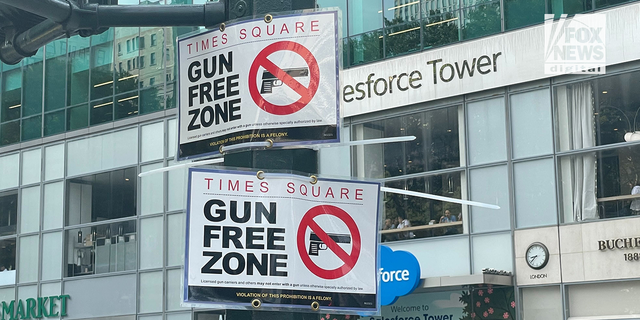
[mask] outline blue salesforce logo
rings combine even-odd
[[[414,255],[406,251],[394,251],[389,247],[381,245],[381,266],[379,271],[380,281],[381,305],[390,305],[396,302],[398,297],[406,295],[416,289],[420,281],[420,266],[418,261]]]

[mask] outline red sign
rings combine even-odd
[[[303,217],[300,224],[297,235],[297,245],[299,254],[304,264],[312,273],[321,278],[330,280],[339,278],[345,275],[352,270],[358,260],[361,248],[361,240],[359,231],[355,222],[351,216],[343,210],[337,207],[329,205],[320,205],[310,209]],[[310,228],[327,247],[332,252],[343,262],[343,265],[335,269],[327,270],[320,267],[311,259],[306,247],[305,236],[307,228]],[[326,214],[336,217],[346,224],[349,230],[351,239],[351,253],[347,254],[342,247],[327,234],[314,220],[315,217]]]
[[[290,41],[281,41],[272,44],[263,49],[256,57],[250,68],[248,77],[249,83],[249,91],[252,98],[258,107],[269,113],[277,115],[286,115],[294,113],[302,109],[311,101],[318,89],[319,81],[319,69],[317,61],[311,52],[305,47],[298,43]],[[301,96],[300,99],[293,103],[288,105],[276,105],[266,101],[258,89],[257,84],[257,79],[258,71],[261,66]],[[309,76],[310,80],[308,88],[303,85],[281,68],[268,59],[268,56],[275,52],[284,50],[294,52],[302,57],[306,62],[309,68]]]

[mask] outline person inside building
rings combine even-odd
[[[445,223],[456,222],[457,220],[456,215],[452,215],[450,211],[449,209],[445,210],[444,214],[440,219],[440,223]]]
[[[396,228],[398,229],[402,229],[406,228],[411,227],[411,224],[409,220],[405,217],[398,216],[397,219],[397,224]],[[398,235],[400,239],[409,239],[415,237],[413,233],[414,232],[405,232],[398,234]]]

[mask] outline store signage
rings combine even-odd
[[[221,30],[216,29],[178,39],[179,83],[179,144],[177,158],[182,159],[194,158],[219,152],[220,147],[249,142],[270,140],[277,145],[339,141],[339,79],[337,11],[319,11],[309,13],[251,20],[230,24]]]
[[[286,174],[258,175],[254,172],[190,169],[187,214],[184,302],[188,304],[210,304],[219,306],[259,304],[263,307],[284,306],[309,310],[313,302],[319,303],[320,310],[332,310],[360,312],[376,312],[378,291],[377,270],[377,216],[380,187],[378,183],[355,181],[318,179],[314,184],[309,178]]]
[[[450,97],[543,79],[547,79],[560,73],[568,73],[576,69],[550,74],[546,69],[549,65],[546,60],[545,24],[466,42],[451,46],[386,60],[344,70],[341,75],[342,111],[344,117],[348,117]],[[617,28],[610,27],[599,30],[601,39],[607,39],[606,44],[602,44],[606,53],[606,65],[613,65],[640,59],[640,48],[636,39],[631,40]],[[602,21],[614,21],[620,25],[637,25],[637,13],[640,5],[635,4],[603,11],[602,15],[606,16]],[[560,29],[560,22],[556,21],[547,27]],[[568,55],[576,50],[567,50]],[[566,19],[569,23],[573,19]]]
[[[623,249],[627,249],[640,248],[640,237],[630,237],[628,238],[620,238],[604,240],[598,240],[598,246],[600,251],[610,250]]]
[[[9,301],[11,302],[2,301],[2,320],[13,320],[49,318],[57,318],[67,316],[67,300],[70,300],[70,295],[61,295],[59,296],[40,297],[34,298],[29,298],[24,301],[22,299]]]
[[[381,305],[391,305],[400,297],[411,293],[418,287],[420,280],[420,266],[416,257],[408,251],[394,251],[388,247],[383,245],[380,246],[381,260],[381,265],[379,270],[380,278]]]

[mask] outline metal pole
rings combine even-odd
[[[200,26],[211,27],[225,21],[225,4],[222,2],[208,2],[201,5],[174,5],[170,6],[152,5],[122,6],[118,6],[100,5],[96,6],[97,23],[98,27],[151,27],[174,26]]]
[[[71,3],[67,1],[51,0],[0,0],[0,2],[13,7],[50,19],[55,22],[60,23],[66,20],[71,14],[73,7]]]

